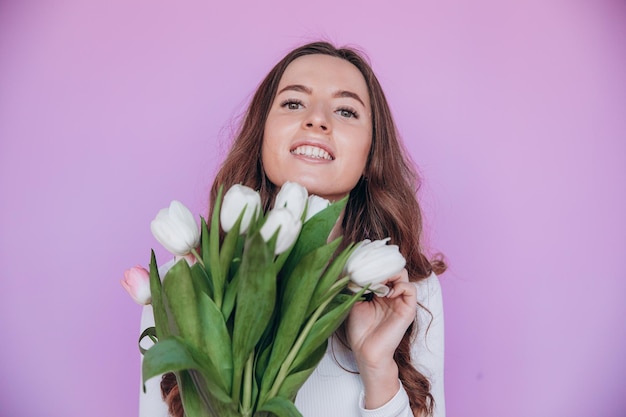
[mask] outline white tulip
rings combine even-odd
[[[263,238],[267,242],[274,234],[280,228],[276,242],[275,253],[277,255],[285,251],[294,244],[299,235],[302,225],[300,218],[294,216],[292,212],[286,208],[277,208],[270,211],[264,225],[261,227],[260,232]]]
[[[243,185],[236,184],[229,189],[224,196],[222,203],[220,214],[220,222],[224,232],[229,232],[244,209],[245,211],[240,226],[240,234],[244,234],[247,230],[253,217],[256,218],[258,217],[261,205],[261,199],[259,193],[251,188]]]
[[[325,209],[330,205],[330,201],[316,195],[309,195],[308,200],[304,222],[308,221],[312,217],[316,214]]]
[[[377,240],[373,242],[367,239],[360,243],[350,256],[344,267],[344,273],[350,276],[351,283],[349,284],[348,288],[355,292],[371,283],[369,290],[379,295],[383,296],[387,294],[390,289],[383,282],[399,274],[406,265],[406,260],[400,252],[397,245],[386,245],[390,238],[381,240]]]
[[[157,241],[163,245],[168,251],[177,256],[185,256],[198,246],[200,238],[200,231],[192,214],[188,208],[178,201],[175,200],[171,202],[170,206],[159,211],[157,215],[150,225],[153,234]]]
[[[304,211],[307,201],[308,193],[305,187],[295,182],[288,182],[290,181],[284,183],[276,196],[274,208],[281,208],[286,207],[293,214],[295,218],[300,219]]]

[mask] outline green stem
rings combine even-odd
[[[233,380],[231,397],[234,405],[236,405],[240,403],[241,384],[241,380],[242,376],[240,370],[235,369],[233,375]]]
[[[214,301],[218,309],[221,311],[223,302],[223,298],[224,288],[223,281],[218,282],[219,278],[218,276],[218,279],[214,279],[213,283],[214,285]]]
[[[268,394],[267,400],[275,397],[282,384],[288,375],[289,370],[305,340],[314,325],[324,310],[333,299],[332,294],[338,287],[343,286],[349,281],[349,277],[345,277],[334,284],[327,292],[328,295],[326,300],[317,308],[307,322],[305,327],[299,336],[280,368],[277,376]]]
[[[327,292],[327,294],[334,292],[337,288],[345,286],[350,280],[350,276],[345,276],[345,277],[337,281],[331,286]]]
[[[241,410],[243,416],[247,416],[251,415],[252,403],[252,384],[254,361],[254,350],[250,355],[244,367],[243,393],[243,397],[242,401]]]
[[[205,267],[205,265],[202,258],[196,250],[197,249],[193,248],[192,247],[191,252],[199,263],[203,266],[201,267]]]

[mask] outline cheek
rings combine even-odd
[[[264,171],[267,173],[268,167],[272,167],[275,158],[273,156],[274,154],[271,141],[264,140],[261,149],[261,160]]]
[[[355,186],[359,178],[365,174],[371,146],[370,142],[360,144],[357,148],[357,146],[352,147],[349,160],[347,160],[347,169],[346,173],[355,181]]]
[[[261,159],[263,170],[268,179],[274,184],[280,183],[280,164],[277,142],[265,133],[261,149]]]
[[[364,175],[366,170],[370,154],[371,153],[372,143],[371,135],[370,134],[365,142],[361,150],[360,158],[360,162],[362,166],[361,173],[361,175]]]
[[[275,125],[269,117],[265,124],[263,135],[261,151],[263,160],[268,157],[275,152],[277,144],[277,137]]]
[[[277,131],[276,126],[268,123],[264,129],[264,133],[262,145],[262,153],[264,157],[277,153],[281,141],[280,138],[281,136],[279,131]]]
[[[370,131],[367,132],[362,135],[362,140],[360,143],[360,149],[358,153],[363,160],[364,158],[364,164],[366,163],[369,157],[371,151],[372,145],[372,135]]]
[[[275,158],[278,153],[280,146],[280,141],[276,139],[276,137],[271,135],[266,132],[264,136],[261,148],[261,155],[264,160],[268,158]]]

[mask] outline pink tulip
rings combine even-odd
[[[138,265],[129,269],[124,272],[124,279],[120,281],[124,288],[134,300],[136,302],[141,305],[147,305],[151,303],[150,282],[149,271]]]

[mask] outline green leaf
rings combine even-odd
[[[312,353],[302,365],[299,370],[294,370],[284,381],[278,391],[278,396],[294,400],[298,391],[302,386],[317,366],[322,359],[326,351],[327,346],[327,342],[321,344],[317,350]]]
[[[355,248],[355,245],[351,244],[342,251],[332,262],[318,283],[311,297],[311,298],[306,315],[308,317],[313,311],[319,307],[328,296],[327,292],[338,279],[343,270],[344,267],[347,260]]]
[[[282,317],[288,317],[290,322],[293,314],[297,314],[301,317],[300,324],[297,325],[299,328],[304,320],[304,315],[311,299],[311,295],[316,287],[332,256],[341,242],[341,237],[332,242],[315,249],[303,257],[301,261],[296,266],[290,276],[287,277],[283,276],[284,281],[284,294],[281,303],[281,307]]]
[[[229,398],[225,401],[221,400],[219,394],[216,398],[213,391],[208,390],[206,379],[198,372],[194,370],[181,371],[176,373],[182,400],[185,417],[230,416],[240,416],[236,409],[237,405],[232,403]]]
[[[327,243],[328,238],[332,229],[337,221],[348,200],[348,195],[342,199],[330,205],[325,209],[321,211],[304,223],[299,237],[291,251],[289,258],[285,263],[283,270],[286,276],[291,275],[291,272],[300,261],[301,258],[313,250]]]
[[[257,352],[261,352],[257,355],[256,370],[257,381],[259,385],[262,383],[263,379],[266,374],[266,369],[270,356],[272,348],[271,342],[269,343],[260,343],[261,347],[257,346]],[[265,339],[265,334],[261,340]]]
[[[237,245],[239,238],[239,234],[241,222],[245,213],[245,208],[238,218],[229,232],[225,235],[220,252],[220,263],[222,267],[222,276],[227,277],[233,259],[236,253]]]
[[[276,299],[276,276],[273,263],[273,253],[263,239],[259,232],[249,238],[245,248],[241,265],[239,269],[239,283],[235,311],[233,333],[233,363],[234,371],[232,395],[238,397],[236,390],[240,381],[243,366],[248,357],[263,334],[271,319]]]
[[[213,210],[209,235],[209,255],[211,278],[212,276],[214,291],[214,299],[217,306],[221,309],[223,299],[224,281],[223,269],[220,264],[220,224],[219,220],[221,205],[223,194],[223,186],[220,186],[215,204]]]
[[[171,334],[169,323],[163,299],[162,284],[159,274],[154,250],[151,251],[150,274],[150,286],[151,292],[153,313],[155,321],[156,334],[159,339],[165,338]]]
[[[213,285],[207,272],[204,268],[200,263],[196,263],[190,267],[195,290],[197,294],[203,293],[209,295],[207,296],[212,297],[213,293]]]
[[[305,363],[311,354],[332,335],[346,318],[352,306],[361,299],[361,296],[365,290],[365,288],[358,293],[351,296],[341,304],[327,312],[316,321],[290,367],[289,370],[299,369],[303,363]]]
[[[256,233],[249,241],[244,252],[242,263],[239,272],[239,282],[235,315],[235,320],[233,332],[233,348],[235,353],[233,358],[235,365],[242,365],[264,332],[272,315],[276,297],[276,276],[273,266],[273,254],[269,252],[268,247],[263,240],[260,233]]]
[[[263,411],[272,413],[278,417],[302,417],[302,415],[295,406],[293,402],[285,398],[279,397],[274,397],[263,404],[257,411],[257,413],[263,412]]]
[[[223,302],[222,307],[222,314],[227,322],[233,310],[235,305],[237,295],[237,291],[239,283],[239,275],[238,272],[230,282],[226,283],[225,293]]]
[[[319,345],[317,349],[312,352],[307,358],[301,361],[296,367],[292,367],[290,371],[290,375],[303,372],[303,371],[312,370],[316,368],[319,363],[322,359],[326,352],[329,340],[331,336],[325,340]]]
[[[217,367],[223,385],[229,394],[232,384],[232,352],[231,339],[222,313],[211,299],[205,294],[199,294],[198,301],[198,309],[201,326],[202,349]]]
[[[266,374],[266,370],[269,360],[275,338],[276,330],[278,323],[277,315],[280,313],[278,308],[275,308],[272,314],[269,324],[266,328],[264,333],[254,349],[257,353],[256,364],[256,372],[259,376],[258,380],[259,386]]]
[[[187,346],[175,336],[170,338],[160,341],[148,350],[144,356],[142,366],[142,375],[144,384],[148,379],[165,373],[188,369],[199,369],[200,365],[192,356]]]
[[[210,263],[211,262],[210,257],[210,233],[205,219],[201,216],[201,254],[208,276],[211,281],[211,288],[213,288],[212,278],[210,275],[211,266]]]
[[[176,373],[179,390],[184,411],[186,417],[201,417],[209,415],[208,406],[210,400],[207,398],[206,391],[203,391],[203,384],[198,381],[198,375],[190,371],[183,370]]]
[[[281,308],[278,327],[273,344],[273,348],[268,365],[265,371],[261,390],[264,392],[272,386],[280,368],[295,342],[305,321],[308,307],[313,292],[332,255],[342,239],[338,239],[331,243],[320,247],[307,254],[295,268],[290,277],[285,277],[285,288],[281,303]]]
[[[174,319],[179,335],[189,342],[193,346],[197,348],[202,347],[201,338],[201,325],[198,306],[198,298],[195,289],[191,271],[186,261],[183,260],[176,263],[168,272],[163,282],[163,289],[167,298],[166,302],[170,312]]]
[[[160,341],[148,350],[144,355],[142,367],[142,375],[145,389],[145,382],[151,378],[169,372],[175,372],[194,369],[199,371],[204,377],[208,389],[215,394],[216,398],[223,402],[229,402],[230,398],[227,394],[225,388],[218,384],[219,378],[219,374],[209,358],[201,352],[191,346],[178,337],[174,336]]]
[[[230,263],[229,270],[227,277],[228,280],[231,280],[236,274],[241,263],[241,259],[245,242],[245,235],[239,235],[237,240],[237,244],[235,249],[235,253]]]
[[[154,342],[155,342],[156,336],[156,327],[152,326],[154,327],[149,327],[144,330],[141,334],[138,341],[138,346],[140,351],[143,356],[147,350],[148,349],[144,349],[141,345],[141,341],[146,337],[148,337]]]

